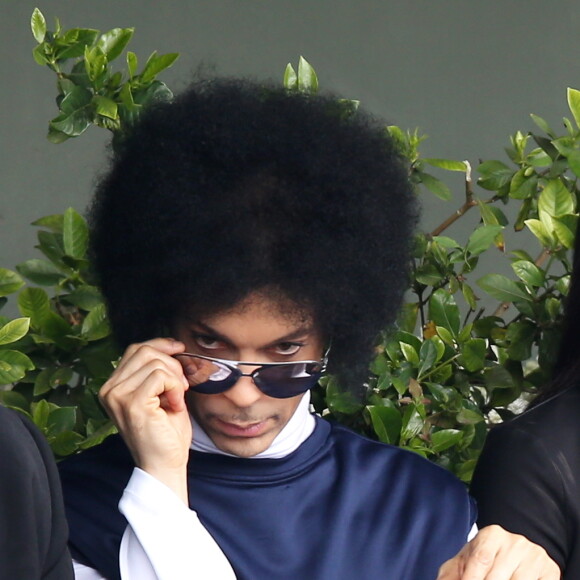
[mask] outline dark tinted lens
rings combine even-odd
[[[186,377],[192,389],[199,393],[208,394],[217,394],[225,391],[232,387],[241,375],[240,371],[234,367],[230,367],[219,362],[202,359],[194,357],[179,357],[183,364]]]
[[[254,381],[261,391],[269,396],[277,398],[289,398],[303,393],[310,389],[315,385],[322,374],[322,365],[319,363],[304,363],[300,362],[295,364],[266,367],[259,369],[254,375]]]

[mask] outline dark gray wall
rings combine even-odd
[[[502,157],[508,135],[517,129],[532,129],[529,112],[539,113],[555,125],[566,112],[565,87],[580,87],[579,37],[580,3],[567,0],[551,3],[540,0],[490,0],[480,3],[458,0],[168,0],[162,2],[127,0],[47,0],[38,4],[52,26],[53,16],[59,16],[64,27],[84,26],[104,30],[117,26],[134,26],[137,32],[131,46],[143,59],[151,50],[180,52],[182,56],[174,68],[163,77],[173,89],[180,89],[200,62],[215,66],[220,73],[280,78],[287,62],[304,55],[317,69],[322,86],[360,100],[370,109],[404,128],[418,127],[430,136],[424,147],[424,154],[471,160]],[[56,114],[52,75],[32,61],[31,50],[34,45],[28,22],[36,2],[25,0],[0,0],[0,109],[1,113],[0,266],[11,268],[18,262],[31,257],[36,232],[28,224],[42,215],[64,211],[70,205],[82,211],[89,199],[93,179],[105,159],[103,131],[92,130],[85,136],[56,147],[45,140],[46,122]],[[432,224],[453,207],[429,199],[424,221]],[[461,201],[461,182],[457,183],[456,198]]]

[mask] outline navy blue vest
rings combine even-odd
[[[475,508],[463,485],[449,473],[413,453],[372,441],[318,418],[315,431],[295,452],[282,459],[247,459],[191,452],[188,471],[190,505],[225,553],[240,580],[351,580],[355,579],[433,580],[441,563],[454,555],[463,545],[475,519]],[[114,436],[100,445],[60,464],[73,556],[112,580],[119,578],[118,552],[126,521],[116,507],[133,468],[131,457],[120,437]]]

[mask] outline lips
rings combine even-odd
[[[221,419],[217,419],[218,428],[223,434],[234,437],[256,437],[262,435],[267,428],[267,421],[262,421],[254,423],[244,424],[236,424],[223,421]]]

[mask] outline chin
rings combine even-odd
[[[213,441],[217,448],[227,453],[243,458],[250,458],[266,450],[271,444],[273,439],[268,437],[266,441],[264,438],[238,438],[234,439],[226,437],[214,437]]]

